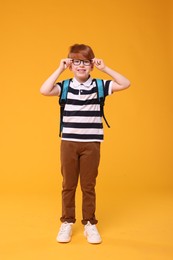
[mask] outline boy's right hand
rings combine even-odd
[[[68,69],[66,68],[70,68],[69,67],[72,63],[72,59],[68,58],[64,58],[66,59],[61,59],[60,64],[60,68],[63,70]]]

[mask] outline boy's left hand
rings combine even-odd
[[[97,69],[102,70],[104,70],[105,66],[105,65],[102,59],[99,59],[95,58],[91,61],[93,61],[93,63]]]

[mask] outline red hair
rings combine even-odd
[[[87,45],[83,44],[75,44],[71,46],[69,50],[68,57],[68,58],[77,59],[85,59],[92,60],[95,56],[93,51],[91,47]]]

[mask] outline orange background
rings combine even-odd
[[[52,210],[50,214],[55,220],[60,214],[60,196],[61,184],[59,150],[60,140],[58,136],[59,126],[59,112],[58,99],[54,97],[43,97],[39,92],[40,86],[44,81],[57,67],[61,58],[66,58],[69,46],[75,43],[83,43],[91,45],[97,57],[103,59],[108,66],[115,69],[129,78],[131,82],[131,86],[128,90],[117,93],[107,98],[105,113],[111,128],[105,128],[105,141],[102,146],[102,154],[97,188],[98,198],[98,217],[103,219],[107,218],[106,212],[111,212],[115,217],[119,209],[127,208],[129,196],[141,207],[149,202],[140,202],[141,198],[167,198],[172,204],[173,174],[173,135],[173,105],[172,101],[173,89],[171,79],[172,67],[172,6],[171,1],[154,0],[150,1],[125,0],[117,1],[110,0],[104,1],[96,0],[83,2],[79,1],[33,1],[7,0],[1,4],[0,12],[1,34],[0,64],[1,68],[1,102],[1,136],[1,159],[0,170],[1,176],[0,189],[2,201],[2,214],[4,225],[13,230],[14,223],[10,224],[10,219],[18,218],[21,214],[22,207],[26,210],[30,209],[30,214],[26,214],[31,220],[35,210],[38,210],[38,201],[41,201],[43,213],[47,216],[50,206]],[[20,255],[17,250],[15,255],[11,253],[8,259],[26,259],[25,251]],[[94,69],[92,76],[108,79],[108,76]],[[4,244],[6,250],[9,246],[9,239],[5,235]],[[80,191],[77,195],[79,216],[80,220]],[[60,79],[72,76],[67,70]],[[172,245],[171,237],[167,235],[167,244]],[[112,252],[109,259],[115,259],[116,253]],[[33,259],[39,259],[33,256],[34,249],[29,251]],[[160,244],[164,234],[159,234]],[[136,259],[135,254],[131,253],[132,259]],[[117,220],[112,217],[112,225]],[[166,215],[170,216],[169,206]],[[8,253],[4,252],[4,256],[8,258]],[[49,260],[55,257],[47,255]],[[16,231],[21,228],[19,223]],[[45,226],[47,232],[51,229]],[[157,234],[153,239],[159,238]],[[122,257],[118,259],[131,259]],[[2,231],[6,234],[6,228]]]

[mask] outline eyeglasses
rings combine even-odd
[[[75,66],[79,66],[81,63],[82,61],[83,65],[87,66],[91,66],[90,65],[92,61],[90,60],[81,60],[73,59],[72,62]]]

